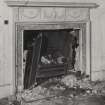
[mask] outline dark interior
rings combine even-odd
[[[76,56],[75,48],[77,48],[79,44],[78,42],[79,38],[79,30],[77,29],[66,29],[64,30],[24,30],[23,38],[24,42],[23,44],[24,46],[24,50],[23,54],[25,56],[23,59],[24,63],[25,61],[24,74],[24,89],[30,88],[33,84],[39,80],[56,76],[58,76],[66,74],[68,69],[71,70],[74,68],[75,60],[75,54]],[[73,35],[73,32],[75,32],[75,35]],[[26,50],[27,52],[28,53],[24,53]]]

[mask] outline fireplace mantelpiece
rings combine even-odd
[[[39,22],[48,21],[81,21],[85,20],[83,21],[88,21],[90,17],[90,10],[91,8],[95,8],[99,6],[98,5],[94,3],[72,3],[68,2],[70,3],[65,2],[67,3],[59,2],[35,2],[31,1],[27,2],[23,1],[7,1],[8,6],[10,6],[14,8],[15,17],[15,21],[20,21],[24,22],[29,21],[33,22],[34,21],[38,22],[39,20]]]
[[[57,2],[57,3],[52,2],[48,3],[50,2],[43,3],[45,2],[34,2],[28,1],[30,2],[20,1],[7,1],[8,6],[9,6],[13,8],[14,22],[14,29],[15,37],[14,39],[16,43],[14,49],[16,49],[15,53],[16,59],[13,60],[16,62],[15,67],[16,72],[15,79],[15,85],[13,86],[17,85],[17,89],[21,91],[22,91],[23,87],[23,83],[22,64],[22,32],[25,30],[30,30],[35,29],[33,30],[42,29],[65,29],[74,28],[78,28],[82,31],[80,31],[80,35],[81,53],[80,51],[81,57],[81,64],[83,69],[84,67],[86,74],[87,74],[91,76],[91,40],[90,31],[91,33],[90,24],[90,9],[98,7],[98,5],[94,3],[61,3]],[[18,79],[17,77],[20,75],[20,76]],[[84,65],[83,63],[84,61]]]

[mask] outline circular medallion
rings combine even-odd
[[[40,9],[38,8],[33,9],[29,8],[31,9],[24,9],[22,12],[22,16],[29,18],[34,18],[38,17],[40,13]]]
[[[81,11],[78,9],[74,9],[70,10],[70,8],[68,11],[68,15],[73,18],[79,18],[81,14]]]

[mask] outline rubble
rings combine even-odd
[[[71,88],[76,85],[77,81],[77,79],[75,75],[68,75],[64,77],[61,79],[61,82],[70,88]]]
[[[51,64],[51,61],[46,58],[43,56],[41,58],[41,62],[44,64]]]
[[[102,95],[104,95],[105,97],[105,81],[97,81],[92,83],[91,82],[92,88],[92,90],[93,94]]]
[[[56,56],[53,54],[49,54],[45,56],[41,56],[41,63],[44,64],[62,64],[66,63],[66,58],[62,55],[57,56],[56,54]]]
[[[26,59],[28,51],[26,49],[23,53],[23,72],[25,72],[26,63]]]
[[[82,97],[83,100],[84,100],[84,98],[88,99],[88,97],[96,97],[101,96],[105,98],[105,81],[99,81],[93,82],[89,81],[89,77],[88,79],[85,75],[84,78],[78,80],[76,76],[77,75],[71,74],[73,75],[67,75],[60,77],[51,78],[39,85],[30,89],[25,90],[21,93],[18,94],[19,98],[20,96],[20,101],[18,98],[18,102],[13,96],[9,97],[8,96],[7,102],[8,100],[8,105],[81,105],[81,104],[76,104],[75,101],[76,99],[76,103],[79,100],[79,103],[84,102],[82,101],[80,101]],[[87,101],[85,102],[87,103]]]
[[[36,100],[39,99],[44,98],[45,92],[46,92],[46,88],[41,88],[43,87],[39,86],[35,88],[34,88],[31,90],[25,90],[23,94],[22,95],[23,98],[27,101],[33,100],[36,99]]]
[[[42,103],[46,105],[55,105],[55,103],[56,103],[60,104],[64,102],[63,100],[67,100],[67,102],[72,103],[72,102],[75,97],[84,96],[101,95],[105,96],[105,81],[99,82],[101,81],[93,82],[89,81],[89,78],[85,77],[81,79],[78,80],[76,76],[77,75],[71,74],[73,75],[68,75],[64,76],[57,78],[59,77],[51,78],[49,79],[40,85],[30,90],[26,90],[21,94],[22,100],[23,98],[22,102],[23,104],[21,105],[31,105],[28,103],[37,103],[34,105],[42,105]],[[33,105],[35,104],[30,104]]]
[[[76,53],[75,60],[75,64],[74,65],[75,71],[82,70],[80,66],[80,60],[79,55],[80,57],[80,50],[79,52],[80,48],[79,46],[75,49]]]
[[[64,63],[64,59],[66,62],[66,58],[63,56],[61,56],[57,58],[57,63],[62,64]]]

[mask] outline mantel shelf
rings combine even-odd
[[[100,5],[98,5],[95,3],[79,3],[65,2],[41,2],[27,1],[29,2],[25,1],[4,1],[6,2],[8,6],[13,7],[60,7],[73,8],[96,8]]]

